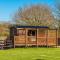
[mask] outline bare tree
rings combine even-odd
[[[35,26],[47,26],[51,27],[51,26],[55,27],[55,25],[54,25],[56,22],[53,15],[52,14],[51,10],[48,6],[40,5],[34,5],[32,6],[23,8],[19,8],[16,14],[15,15],[14,20],[15,20],[17,24],[22,25],[27,25],[32,26],[30,25]]]
[[[54,0],[55,2],[55,7],[54,11],[56,11],[54,13],[56,17],[57,20],[60,20],[60,0],[58,1],[59,0]]]
[[[60,0],[58,1],[59,0],[54,0],[55,2],[56,7],[55,5],[56,9],[55,11],[57,12],[55,12],[56,16],[56,20],[58,21],[59,30],[60,28]]]

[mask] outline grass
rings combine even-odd
[[[1,50],[0,51],[0,60],[60,60],[60,48],[15,48],[15,49]]]

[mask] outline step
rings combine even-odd
[[[14,45],[10,45],[8,46],[3,46],[6,47],[12,47]]]

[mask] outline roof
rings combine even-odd
[[[49,28],[46,26],[14,26],[17,28]]]

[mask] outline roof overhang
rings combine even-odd
[[[49,28],[46,26],[14,26],[17,28]]]

